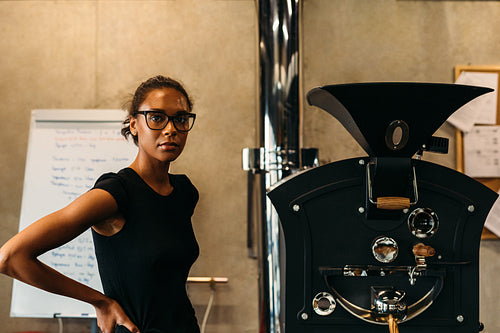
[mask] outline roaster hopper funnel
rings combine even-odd
[[[320,107],[338,119],[365,151],[372,157],[411,157],[425,144],[430,140],[433,134],[446,120],[451,114],[470,101],[483,94],[493,91],[489,88],[451,84],[421,83],[391,83],[369,83],[330,85],[312,89],[307,95],[308,104]],[[400,128],[400,133],[395,143],[393,136],[395,128]]]

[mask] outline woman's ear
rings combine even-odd
[[[137,118],[131,115],[129,117],[129,121],[130,131],[133,136],[136,136],[137,134]]]

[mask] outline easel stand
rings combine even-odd
[[[98,333],[97,319],[95,318],[94,317],[91,321],[91,333]]]

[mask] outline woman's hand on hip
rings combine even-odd
[[[97,322],[99,327],[103,333],[114,333],[117,326],[119,325],[123,326],[133,333],[141,333],[137,327],[129,318],[125,313],[121,306],[114,300],[109,298],[95,306],[97,318]]]

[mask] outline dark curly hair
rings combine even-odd
[[[138,145],[138,137],[131,134],[130,127],[130,115],[135,117],[139,107],[144,101],[148,93],[157,89],[168,88],[172,88],[183,94],[186,98],[190,110],[192,110],[192,102],[188,94],[182,84],[178,81],[174,79],[160,75],[159,75],[142,82],[136,90],[131,100],[126,104],[124,108],[127,112],[127,118],[123,122],[123,128],[121,129],[121,133],[127,140],[129,136],[132,136],[135,144]]]

